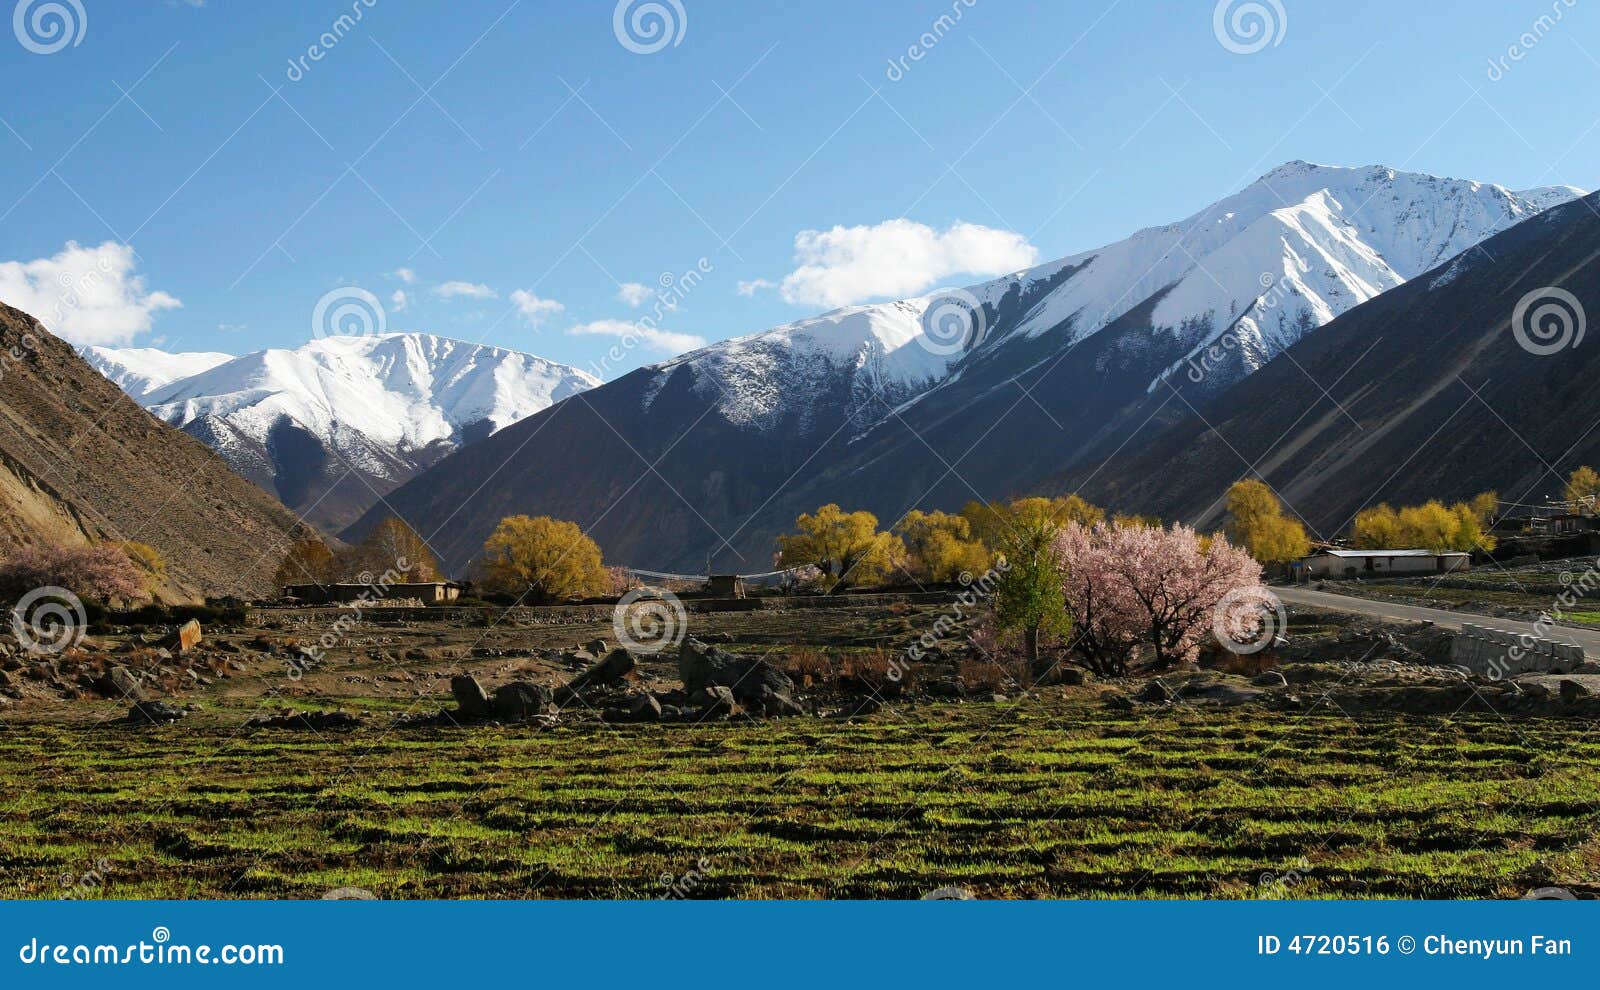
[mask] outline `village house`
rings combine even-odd
[[[1441,552],[1424,549],[1366,550],[1328,548],[1316,552],[1294,563],[1292,569],[1297,579],[1356,577],[1384,575],[1413,575],[1443,573],[1469,569],[1471,556],[1465,552],[1451,551]]]

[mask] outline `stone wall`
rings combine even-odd
[[[1582,646],[1471,624],[1464,624],[1452,643],[1451,662],[1465,667],[1477,674],[1497,679],[1530,672],[1549,673],[1568,673],[1585,661],[1585,655]]]

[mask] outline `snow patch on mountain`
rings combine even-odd
[[[176,381],[198,374],[232,360],[234,355],[217,352],[169,352],[153,348],[112,348],[100,346],[88,346],[80,349],[80,355],[98,371],[138,401]]]

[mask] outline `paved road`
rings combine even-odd
[[[1459,629],[1463,622],[1519,633],[1539,634],[1533,624],[1511,619],[1378,601],[1300,587],[1273,587],[1273,591],[1286,603],[1327,608],[1380,618],[1430,621],[1444,628]],[[1561,626],[1549,627],[1543,638],[1558,642],[1576,643],[1584,647],[1585,653],[1591,657],[1600,656],[1600,631]]]

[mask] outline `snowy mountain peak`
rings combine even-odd
[[[600,382],[590,374],[531,354],[424,333],[386,333],[377,335],[321,338],[292,349],[269,349],[237,357],[218,354],[173,354],[151,349],[87,348],[85,357],[150,411],[213,446],[239,471],[316,520],[341,524],[363,493],[368,502],[458,447],[481,439]],[[354,497],[322,503],[327,488],[354,473],[367,483]]]

